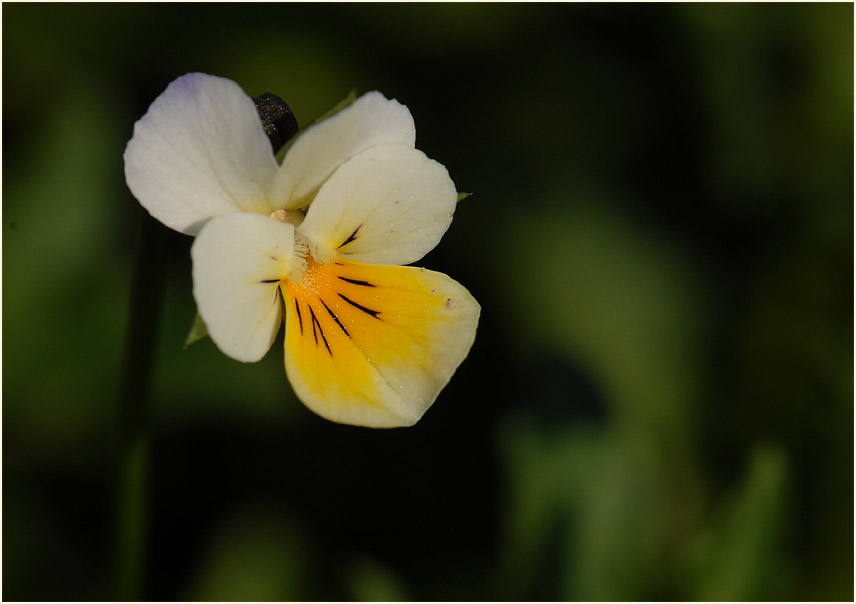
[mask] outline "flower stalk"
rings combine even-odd
[[[119,453],[114,584],[115,599],[122,601],[143,601],[148,519],[148,490],[151,447],[149,401],[150,379],[163,294],[165,249],[165,230],[146,213],[141,213],[139,243],[132,284],[127,337],[120,396],[119,417]]]

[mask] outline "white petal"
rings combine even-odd
[[[235,83],[226,79],[193,72],[172,82],[137,123],[124,155],[126,181],[133,194],[150,214],[171,228],[189,234],[196,234],[203,223],[211,217],[238,211],[269,214],[275,209],[268,200],[271,187],[275,186],[278,167],[252,99]]]
[[[355,102],[332,117],[310,128],[298,138],[283,160],[280,175],[283,190],[289,191],[288,209],[296,209],[306,206],[323,183],[341,164],[362,151],[375,145],[387,143],[398,143],[413,147],[415,143],[415,126],[409,110],[397,101],[387,99],[378,92],[370,92],[358,98]]]
[[[211,219],[200,231],[191,248],[193,263],[193,291],[201,317],[207,325],[210,336],[222,352],[239,361],[253,362],[262,358],[272,344],[281,323],[279,280],[286,278],[300,279],[305,268],[305,260],[295,252],[294,226],[259,215],[248,213],[235,213]]]
[[[443,274],[412,267],[370,265],[342,261],[323,265],[310,262],[304,282],[284,284],[286,316],[285,368],[296,394],[314,412],[335,422],[372,427],[408,426],[416,423],[434,401],[468,353],[474,340],[480,309],[476,301],[463,286]]]
[[[373,264],[406,264],[416,261],[434,248],[450,225],[457,202],[456,189],[445,168],[441,164],[426,157],[421,151],[402,145],[380,145],[367,150],[342,165],[322,187],[298,230],[309,240],[312,251],[323,263],[336,256]]]

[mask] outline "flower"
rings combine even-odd
[[[196,237],[191,249],[194,298],[212,339],[222,352],[238,361],[256,362],[267,353],[285,319],[285,371],[298,398],[315,413],[335,422],[374,427],[410,426],[422,417],[468,353],[474,338],[481,307],[465,288],[444,274],[409,266],[434,248],[450,225],[457,202],[457,191],[445,168],[415,148],[415,127],[408,108],[371,91],[341,111],[305,130],[288,149],[280,166],[276,161],[252,99],[230,80],[194,72],[172,82],[137,123],[124,155],[127,185],[144,208],[167,227]]]

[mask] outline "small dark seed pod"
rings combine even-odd
[[[298,132],[298,123],[289,106],[279,97],[271,93],[265,93],[257,97],[252,97],[261,119],[264,130],[270,141],[274,155]]]

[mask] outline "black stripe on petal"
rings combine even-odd
[[[303,334],[303,329],[302,318],[298,301],[297,302],[297,299],[294,300],[296,312],[299,324],[300,332],[302,336]]]
[[[337,249],[340,249],[349,243],[355,240],[356,238],[357,233],[361,227],[362,225],[361,223],[353,232],[343,243],[339,245]]]
[[[311,306],[308,307],[310,311],[313,325],[313,333],[315,337],[316,346],[318,343],[318,334],[320,334],[328,353],[332,355],[332,352],[323,331],[317,318]],[[316,330],[316,325],[317,327],[317,333]]]
[[[377,319],[379,318],[380,311],[375,311],[363,306],[356,302],[339,293],[339,297],[356,308],[364,312]]]
[[[350,338],[350,334],[344,326],[339,319],[327,305],[323,300],[320,300],[322,304],[330,315],[343,331],[346,336]]]
[[[376,287],[375,285],[366,281],[347,278],[346,277],[338,276],[339,279],[352,284],[369,287]]]

